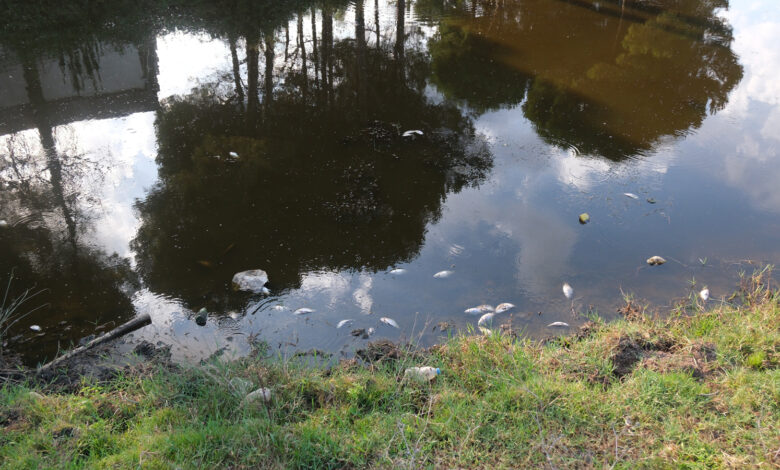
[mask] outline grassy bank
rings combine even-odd
[[[780,317],[777,294],[755,286],[742,307],[723,306],[693,315],[674,314],[667,320],[651,320],[628,307],[626,319],[611,323],[592,323],[577,336],[543,343],[498,336],[459,336],[430,351],[386,358],[367,367],[347,362],[328,370],[256,358],[198,368],[179,369],[149,363],[104,384],[82,386],[66,392],[20,384],[5,384],[0,391],[0,464],[5,468],[366,468],[550,468],[772,468],[780,466]],[[241,382],[236,377],[273,389],[271,403],[242,406]],[[432,384],[402,382],[403,369],[413,364],[433,365],[444,371]]]

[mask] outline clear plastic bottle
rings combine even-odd
[[[440,374],[441,374],[441,370],[439,368],[429,367],[414,367],[406,369],[404,376],[407,379],[412,379],[420,381],[430,381]]]

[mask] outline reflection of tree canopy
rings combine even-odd
[[[733,39],[731,29],[717,14],[718,9],[729,7],[727,0],[670,0],[611,2],[574,2],[533,0],[500,2],[482,1],[445,3],[445,7],[453,10],[430,45],[436,82],[448,96],[465,101],[481,111],[519,104],[525,96],[522,110],[544,139],[556,145],[576,148],[580,153],[601,155],[617,160],[650,150],[662,137],[679,135],[699,126],[708,112],[713,113],[725,107],[729,93],[742,78],[742,69],[730,48]]]
[[[169,100],[158,113],[157,124],[161,181],[138,207],[143,223],[134,242],[140,274],[151,288],[198,304],[204,295],[223,292],[234,271],[260,267],[268,270],[274,289],[297,286],[301,271],[313,269],[382,269],[413,257],[422,245],[426,224],[439,216],[444,196],[482,178],[491,163],[485,146],[475,139],[471,123],[454,106],[433,103],[424,95],[428,64],[425,55],[411,51],[394,55],[389,45],[367,47],[362,15],[358,15],[355,39],[332,41],[332,18],[325,9],[318,27],[317,55],[308,41],[308,73],[304,73],[301,49],[265,72],[262,80],[245,79],[248,108],[236,104],[238,90],[231,96],[220,95],[225,86],[204,87],[185,97]],[[273,59],[275,35],[258,38],[265,60]],[[251,101],[264,87],[259,81],[271,81],[273,87],[262,91],[264,102],[252,110]],[[424,137],[413,139],[401,137],[400,130],[424,129]],[[253,74],[252,57],[247,58],[247,70]],[[228,152],[236,152],[240,157],[231,162]],[[247,54],[254,54],[248,41]]]

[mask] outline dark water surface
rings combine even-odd
[[[352,328],[376,328],[373,338],[418,338],[427,345],[447,334],[431,328],[442,320],[462,329],[477,322],[463,310],[483,303],[513,302],[512,325],[537,338],[570,330],[545,326],[556,320],[579,326],[589,310],[611,319],[627,292],[661,310],[708,285],[714,303],[732,291],[741,271],[780,260],[780,49],[780,4],[772,0],[623,0],[363,1],[357,2],[127,1],[82,2],[10,1],[0,8],[0,213],[0,275],[4,286],[13,269],[12,295],[44,289],[24,307],[45,306],[9,329],[4,345],[35,363],[89,334],[108,329],[140,313],[150,313],[154,324],[133,337],[172,344],[177,359],[198,359],[222,348],[240,355],[254,336],[285,352],[314,348],[348,355],[367,341],[349,336]],[[258,268],[268,271],[270,295],[235,292],[229,285],[234,272]],[[211,313],[206,327],[196,326],[192,315],[204,306]],[[652,269],[644,261],[655,254],[669,261]],[[574,304],[560,291],[564,281],[574,286]],[[379,322],[381,316],[397,320],[400,330]],[[291,313],[302,306],[317,310],[301,317]],[[444,280],[432,276],[445,268],[454,272]],[[589,212],[591,223],[579,225],[581,212]],[[338,330],[335,324],[348,317],[353,323]],[[496,324],[510,320],[509,313],[496,316]]]

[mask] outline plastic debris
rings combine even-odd
[[[444,271],[437,272],[433,277],[438,279],[442,279],[450,277],[455,272],[448,270],[442,270]]]
[[[336,327],[338,329],[339,329],[353,321],[352,319],[345,319],[340,321],[339,321]]]
[[[665,259],[659,256],[652,256],[646,260],[647,264],[651,266],[660,265],[667,263]]]
[[[441,370],[439,368],[429,367],[415,367],[407,368],[404,374],[404,378],[408,380],[411,379],[419,381],[431,381],[441,374]]]
[[[583,225],[589,222],[590,218],[589,214],[587,213],[583,213],[579,215],[579,220],[580,224],[584,224]]]
[[[567,327],[571,326],[567,323],[565,322],[555,321],[557,322],[553,322],[547,325],[549,327]]]
[[[395,328],[400,329],[400,327],[396,321],[391,318],[385,317],[381,317],[380,320],[381,322],[391,326]]]
[[[710,293],[709,289],[707,288],[705,288],[701,290],[699,294],[700,298],[704,301],[706,301],[709,299]]]
[[[562,287],[562,290],[565,296],[570,300],[573,296],[574,291],[573,289],[568,283],[564,283]]]
[[[495,313],[499,313],[498,314],[506,312],[514,308],[515,306],[514,304],[508,303],[500,303],[495,309]]]
[[[237,290],[248,291],[255,293],[271,293],[268,290],[263,288],[268,281],[268,277],[266,272],[260,269],[255,269],[236,273],[233,277],[232,282],[233,288]]]
[[[315,312],[315,310],[310,308],[303,307],[298,309],[293,312],[296,315],[302,315],[311,313]]]

